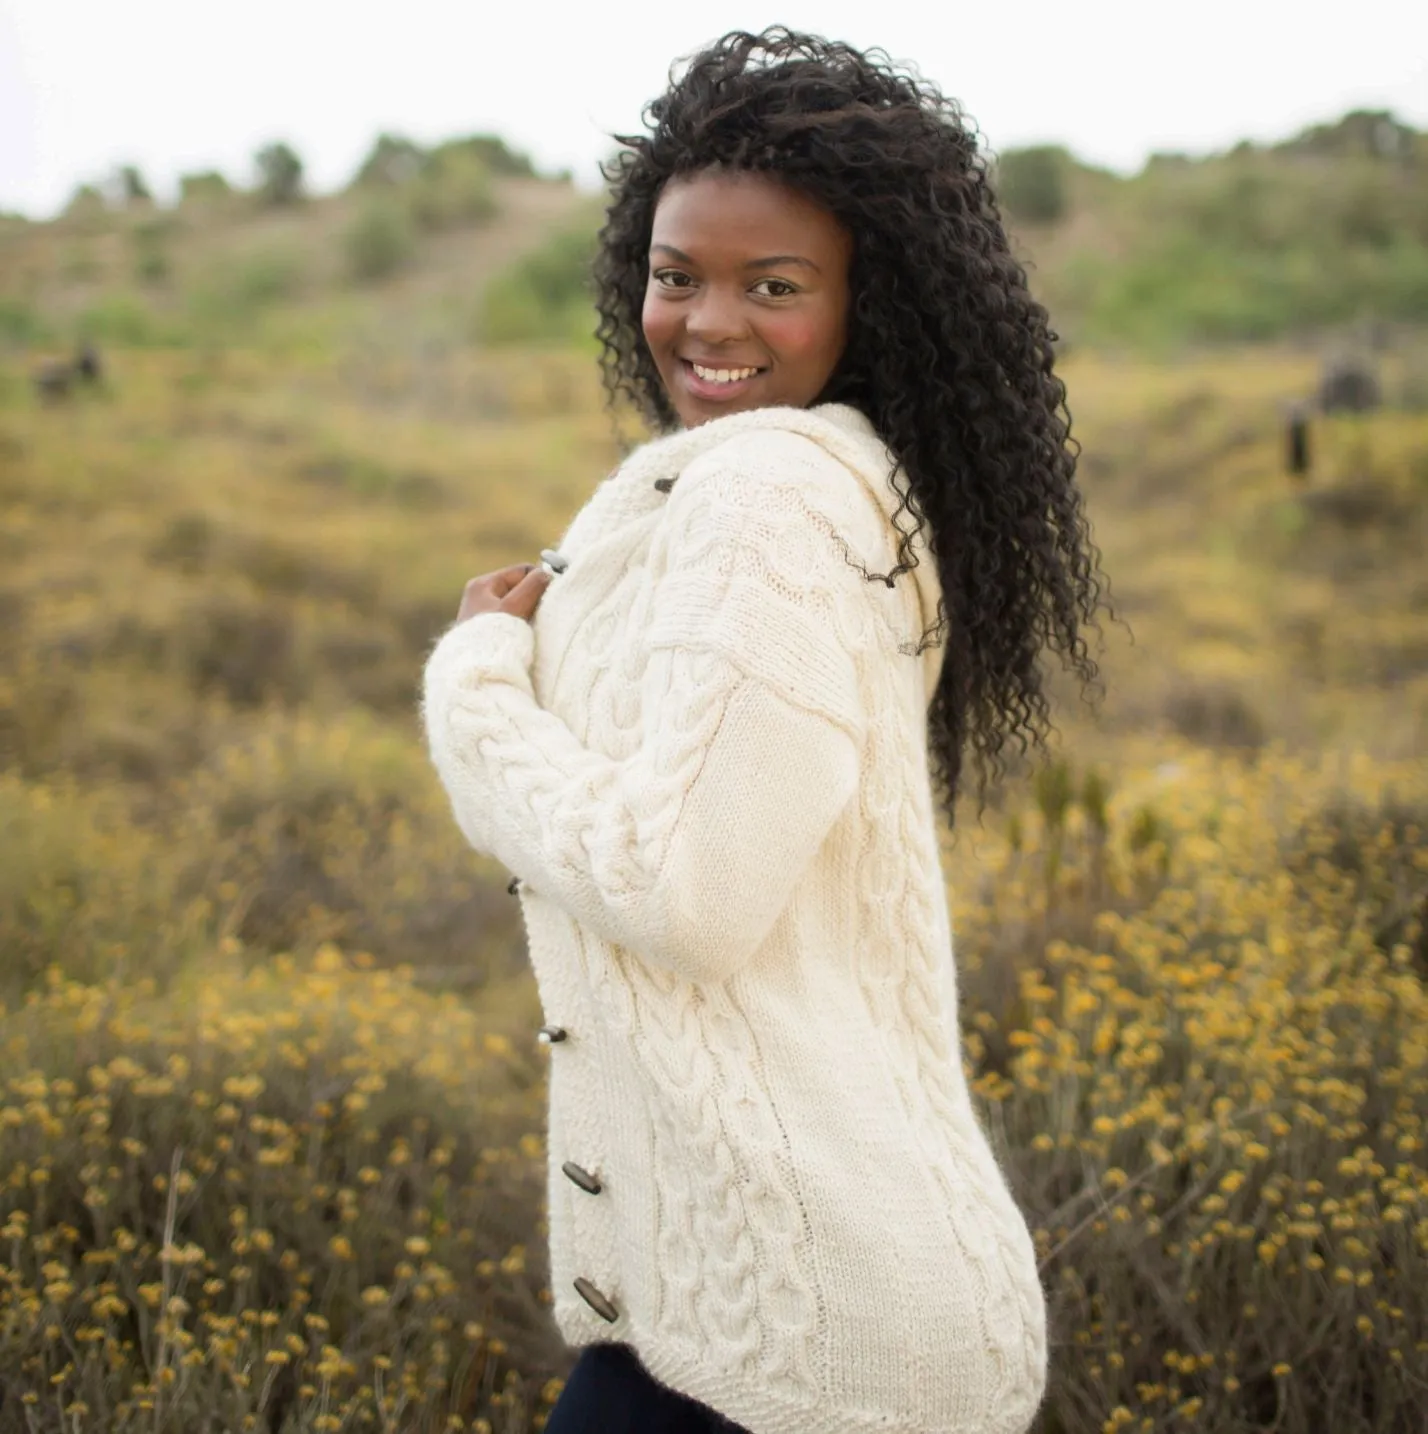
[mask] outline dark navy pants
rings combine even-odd
[[[631,1346],[621,1343],[598,1343],[583,1348],[545,1427],[545,1434],[749,1434],[745,1430],[701,1403],[658,1382],[642,1365]]]

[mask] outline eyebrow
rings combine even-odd
[[[817,273],[821,273],[819,266],[811,260],[802,256],[785,254],[769,256],[747,261],[743,267],[750,270],[784,265],[803,266]],[[674,246],[662,243],[656,243],[651,246],[652,250],[658,249],[670,255],[680,262],[691,264],[696,263],[691,257]]]

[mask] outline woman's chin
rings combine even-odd
[[[684,427],[693,428],[710,421],[737,413],[783,404],[787,401],[777,396],[753,391],[748,392],[716,401],[702,400],[684,392],[673,396],[673,405]]]

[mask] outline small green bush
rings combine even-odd
[[[399,203],[384,199],[368,202],[342,235],[347,271],[354,280],[364,282],[382,279],[397,271],[411,259],[415,248],[415,238],[412,224],[407,212]]]
[[[86,791],[65,777],[43,785],[28,784],[0,773],[0,947],[5,953],[0,977],[0,1004],[9,1004],[54,965],[81,980],[120,975],[163,977],[173,970],[195,933],[203,931],[203,898],[180,901],[173,864],[161,861],[162,846],[153,832],[135,826],[117,789]]]
[[[495,344],[535,341],[558,341],[587,337],[594,329],[589,273],[595,247],[594,229],[580,226],[559,232],[498,276],[485,289],[476,319],[476,336],[482,341]]]
[[[411,184],[409,201],[411,216],[423,230],[437,231],[480,223],[492,217],[497,210],[490,170],[478,156],[458,150],[435,156]]]
[[[187,173],[181,176],[179,182],[181,203],[197,202],[203,203],[226,198],[231,195],[232,189],[226,177],[217,170]]]
[[[158,312],[137,295],[129,292],[118,292],[101,298],[83,310],[77,324],[79,337],[93,341],[137,347],[161,347],[184,344],[188,337],[185,326],[169,316]]]
[[[124,204],[128,205],[152,203],[153,195],[140,170],[131,164],[122,166],[115,177],[115,185]]]
[[[171,275],[171,263],[167,254],[161,246],[156,245],[138,246],[134,264],[134,276],[140,282],[146,284],[163,284]]]
[[[354,710],[340,721],[265,722],[255,736],[226,746],[172,789],[178,813],[167,835],[169,852],[191,853],[188,860],[167,863],[185,900],[213,899],[213,918],[254,952],[310,951],[326,939],[371,954],[383,966],[404,963],[454,981],[479,971],[482,980],[519,974],[523,964],[520,918],[505,888],[505,873],[472,860],[470,852],[451,840],[449,805],[400,731]]]
[[[178,226],[171,216],[163,215],[136,224],[130,232],[130,242],[134,258],[134,275],[143,284],[162,284],[171,276],[172,266],[167,244],[170,236]]]
[[[275,247],[251,254],[237,266],[232,275],[232,291],[236,299],[243,304],[258,307],[294,297],[302,286],[305,275],[305,258],[299,250],[285,247]]]
[[[304,286],[307,275],[307,258],[299,248],[284,245],[276,245],[212,266],[188,297],[194,320],[204,327],[225,331],[241,330],[267,310],[298,295]]]
[[[58,272],[61,282],[81,284],[91,282],[102,277],[104,270],[93,248],[86,243],[75,243],[62,250],[58,259]]]
[[[1191,231],[1178,231],[1148,240],[1130,255],[1113,258],[1092,251],[1075,255],[1060,271],[1052,312],[1067,313],[1087,342],[1123,342],[1160,347],[1186,342],[1264,340],[1283,334],[1374,317],[1421,321],[1428,316],[1428,249],[1401,238],[1384,250],[1338,250],[1328,259],[1307,241],[1278,252],[1207,240]]]
[[[1069,153],[1061,146],[1038,146],[1011,150],[1000,156],[996,166],[996,189],[1001,203],[1013,216],[1033,222],[1053,222],[1063,217],[1068,206],[1067,177],[1070,161]]]
[[[66,218],[91,218],[104,215],[108,208],[101,190],[91,183],[81,183],[73,192],[63,212]]]
[[[280,205],[293,203],[302,196],[303,164],[296,152],[284,142],[276,142],[266,146],[255,155],[255,164],[259,174],[258,195],[265,204]]]
[[[533,177],[536,171],[528,155],[511,149],[501,137],[488,134],[475,134],[446,142],[431,151],[431,159],[440,164],[450,157],[463,156],[473,158],[485,166],[490,173],[507,177]]]
[[[49,336],[49,328],[35,308],[25,300],[9,297],[0,297],[0,343],[7,346],[22,347],[46,341]]]
[[[426,152],[413,141],[403,136],[381,133],[352,180],[352,187],[381,186],[393,187],[407,183],[418,174],[426,160]]]

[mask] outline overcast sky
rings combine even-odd
[[[1201,0],[1192,5],[1157,6],[1142,0],[986,0],[790,0],[781,4],[681,4],[674,0],[534,0],[246,0],[226,5],[190,0],[0,0],[0,208],[46,217],[60,207],[78,182],[101,178],[119,163],[136,163],[161,198],[171,198],[179,172],[215,167],[246,184],[254,150],[276,137],[295,145],[317,190],[344,184],[383,128],[427,142],[476,131],[498,130],[548,168],[568,167],[592,184],[610,132],[636,124],[642,104],[664,85],[670,61],[730,28],[786,23],[910,59],[963,104],[993,148],[1057,140],[1088,160],[1132,173],[1153,149],[1210,151],[1245,137],[1270,141],[1354,107],[1393,109],[1420,128],[1428,128],[1428,4],[1406,0]]]

